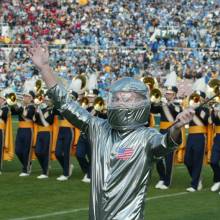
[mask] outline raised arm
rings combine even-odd
[[[49,65],[49,55],[48,46],[46,46],[44,47],[38,44],[35,44],[30,47],[28,51],[29,53],[29,55],[36,67],[39,69],[43,79],[48,87],[49,89],[53,87],[58,83],[56,78],[51,69]]]
[[[87,131],[88,126],[90,121],[92,117],[87,111],[80,107],[80,105],[76,102],[71,99],[68,94],[66,90],[63,86],[59,85],[55,75],[53,74],[51,69],[49,65],[49,56],[48,47],[43,47],[38,44],[36,44],[29,48],[29,55],[33,62],[40,71],[41,75],[47,86],[49,88],[48,93],[49,97],[51,98],[54,103],[56,109],[58,109],[67,120],[80,129]]]

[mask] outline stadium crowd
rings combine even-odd
[[[187,1],[183,0],[175,1],[174,7],[171,1],[158,1],[140,0],[136,1],[116,0],[105,0],[101,1],[91,0],[85,5],[80,4],[85,1],[65,0],[61,1],[19,0],[8,0],[1,3],[0,23],[4,26],[8,27],[7,36],[1,35],[0,66],[0,86],[5,87],[12,84],[17,91],[22,89],[23,82],[37,71],[33,69],[31,62],[26,53],[26,46],[36,40],[43,42],[49,42],[51,55],[51,62],[57,74],[67,79],[76,74],[97,72],[99,76],[99,87],[102,96],[105,96],[105,91],[110,83],[117,78],[128,75],[138,77],[149,73],[161,80],[169,71],[174,70],[180,78],[188,78],[192,79],[207,75],[207,80],[214,75],[218,77],[220,44],[219,45],[220,31],[219,1],[203,1],[193,0]]]

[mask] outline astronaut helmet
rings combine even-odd
[[[108,121],[112,128],[118,130],[130,130],[135,129],[138,127],[143,126],[147,124],[150,110],[150,105],[149,90],[144,83],[139,80],[135,79],[131,77],[126,77],[116,81],[110,88],[107,104]]]

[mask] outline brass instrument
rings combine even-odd
[[[189,101],[189,105],[196,104],[201,102],[201,96],[195,92],[194,92],[189,96],[189,100],[187,101]]]
[[[36,80],[35,85],[35,95],[34,102],[36,105],[40,105],[44,100],[44,96],[43,83],[41,79],[37,79],[39,80]]]
[[[103,111],[105,106],[105,102],[103,98],[101,97],[97,97],[94,101],[93,106],[94,104],[94,109],[99,112],[102,112]]]
[[[89,99],[88,98],[84,96],[84,97],[81,98],[79,102],[81,106],[81,107],[85,108],[85,109],[89,107]]]
[[[16,94],[15,92],[11,92],[7,94],[6,95],[6,101],[9,106],[12,106],[17,104],[17,101],[23,101],[23,95],[22,93],[18,93]]]
[[[162,95],[161,91],[158,89],[154,88],[154,90],[153,88],[150,94],[150,98],[151,102],[155,103],[159,103],[161,101]]]
[[[153,89],[155,86],[155,81],[153,77],[148,76],[146,77],[142,77],[141,80],[145,85],[149,86],[150,90],[154,90]]]
[[[40,105],[44,100],[44,92],[41,88],[41,90],[39,90],[34,99],[34,103],[37,105]]]
[[[38,79],[37,81],[36,79],[35,86],[35,92],[38,93],[42,90],[43,85],[41,84],[43,84],[42,81],[43,80]]]

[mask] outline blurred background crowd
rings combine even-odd
[[[132,1],[124,0],[46,0],[2,0],[0,7],[0,88],[10,85],[17,91],[21,91],[25,80],[38,72],[33,66],[27,54],[26,47],[34,41],[49,42],[51,64],[55,72],[61,77],[69,81],[77,74],[89,74],[96,73],[98,77],[98,87],[101,96],[105,97],[108,88],[112,81],[123,76],[133,76],[139,78],[146,75],[151,75],[157,79],[161,87],[167,74],[174,70],[178,76],[179,82],[179,96],[186,96],[190,91],[186,85],[191,85],[195,79],[205,76],[207,82],[212,78],[218,78],[220,67],[220,0],[177,0],[173,6],[173,1],[141,0]]]

